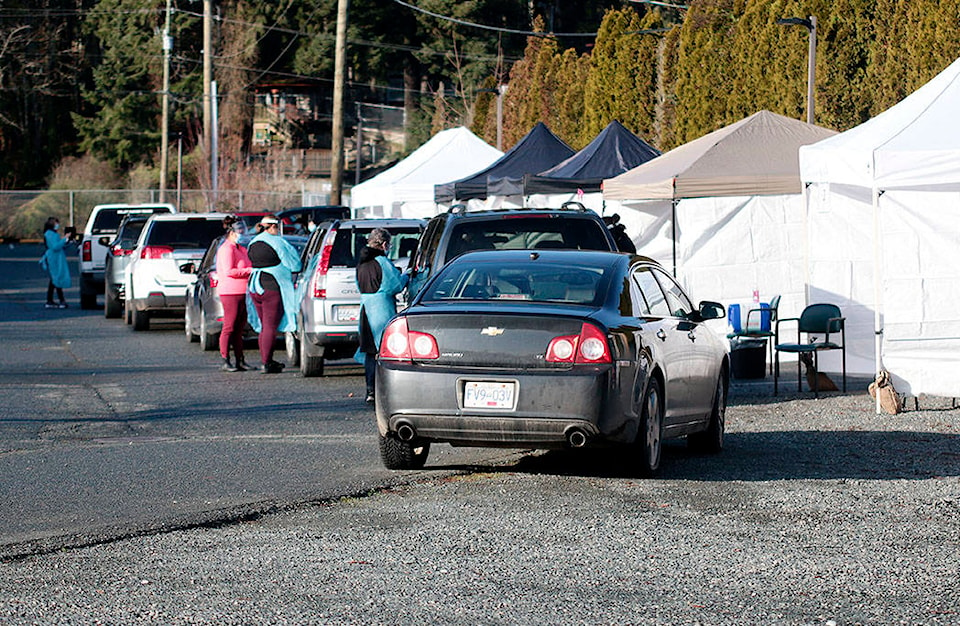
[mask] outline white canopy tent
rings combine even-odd
[[[760,112],[683,145],[603,183],[603,198],[620,201],[643,216],[644,230],[635,239],[639,253],[654,257],[668,267],[674,267],[677,276],[695,299],[708,299],[751,308],[755,290],[763,303],[780,294],[780,313],[784,318],[798,315],[806,303],[804,261],[804,211],[797,153],[799,147],[834,135],[833,131],[764,111]]]
[[[801,177],[806,183],[810,233],[810,299],[837,298],[851,322],[847,333],[861,363],[859,370],[874,373],[882,367],[890,371],[897,391],[915,396],[922,393],[960,398],[960,269],[955,258],[960,246],[960,127],[955,119],[960,108],[960,60],[956,61],[931,81],[893,107],[854,129],[800,150]]]
[[[458,127],[439,132],[407,157],[388,170],[352,188],[350,196],[350,205],[355,215],[362,217],[429,217],[437,214],[437,206],[434,200],[434,185],[461,178],[487,167],[502,157],[503,153],[482,140],[465,127]]]

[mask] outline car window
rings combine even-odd
[[[364,228],[352,227],[343,227],[336,231],[330,257],[330,267],[356,267],[359,257],[359,253],[366,244],[367,238],[373,229],[372,225]],[[392,235],[391,246],[387,256],[392,261],[397,261],[403,251],[409,256],[410,245],[415,246],[420,234],[420,229],[416,227],[395,227],[388,229]]]
[[[207,248],[211,241],[223,233],[223,225],[220,219],[213,220],[202,218],[172,221],[155,221],[152,226],[147,236],[147,244],[152,245],[163,245],[175,248]]]
[[[118,243],[122,249],[131,249],[135,246],[141,232],[146,223],[146,219],[138,219],[134,220],[128,219],[122,225],[118,235]]]
[[[146,209],[122,208],[107,208],[99,210],[94,218],[91,234],[112,233],[116,232],[123,218],[130,214],[139,213],[170,213],[169,209],[166,206]]]
[[[690,301],[676,282],[666,273],[660,270],[654,270],[654,273],[661,285],[666,295],[668,306],[674,317],[682,318],[686,318],[695,310]]]
[[[455,225],[451,231],[446,259],[449,260],[466,252],[476,250],[509,249],[538,249],[547,248],[601,250],[610,250],[609,241],[602,225],[593,220],[574,218],[567,216],[562,219],[549,215],[500,218],[493,220],[465,220]]]
[[[444,269],[423,296],[422,301],[479,300],[546,302],[592,305],[599,301],[603,283],[604,269],[592,267],[572,267],[568,265],[546,264],[532,265],[528,262],[497,265],[485,264],[478,266],[459,264]]]
[[[651,268],[644,267],[633,270],[631,284],[631,298],[633,305],[633,316],[638,317],[671,317],[670,309],[660,284],[653,275]]]
[[[429,266],[437,248],[439,240],[443,232],[445,221],[443,218],[436,218],[429,222],[421,238],[415,258],[414,266],[418,272]]]

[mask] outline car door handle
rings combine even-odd
[[[665,341],[666,341],[667,337],[667,335],[663,329],[661,327],[656,334],[656,335],[660,340]]]

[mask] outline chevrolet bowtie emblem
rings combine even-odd
[[[485,328],[481,330],[481,334],[491,336],[497,336],[501,335],[504,331],[504,329],[491,326]]]

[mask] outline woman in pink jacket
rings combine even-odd
[[[246,249],[239,245],[238,241],[244,229],[244,223],[239,221],[230,225],[224,239],[217,252],[216,266],[218,283],[216,288],[223,307],[223,322],[219,342],[220,354],[223,359],[222,371],[233,372],[247,370],[243,352],[243,336],[247,317],[245,298],[248,281],[252,268]],[[235,356],[235,362],[231,362],[230,353],[231,345]]]

